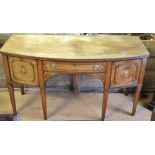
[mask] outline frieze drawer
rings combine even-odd
[[[106,67],[106,63],[102,62],[104,63],[66,63],[58,62],[44,61],[43,64],[44,70],[47,71],[54,71],[52,72],[56,71],[57,72],[61,71],[70,72],[74,71],[79,72],[105,72]]]

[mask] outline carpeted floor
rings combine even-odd
[[[101,115],[102,97],[102,93],[70,93],[72,92],[60,93],[52,92],[48,90],[47,93],[48,120],[100,120]],[[110,121],[150,121],[151,117],[151,111],[145,108],[151,99],[151,94],[148,95],[148,98],[140,100],[137,110],[136,116],[131,116],[133,96],[132,95],[126,96],[123,94],[118,93],[114,93],[109,96],[107,111],[105,120]],[[26,90],[26,95],[22,96],[18,90],[15,93],[17,107],[18,113],[17,117],[13,120],[43,120],[43,117],[41,105],[41,100],[39,95],[39,90],[37,89]],[[6,114],[11,113],[11,106],[8,91],[0,91],[0,114]]]

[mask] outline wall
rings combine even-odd
[[[150,57],[148,59],[147,67],[146,69],[144,81],[143,90],[145,90],[147,92],[155,92],[155,40],[144,40],[143,42],[145,46],[148,50],[150,53]]]
[[[4,73],[3,68],[2,58],[0,54],[0,88],[6,87],[5,77]],[[0,47],[6,42],[10,35],[11,34],[0,34]]]

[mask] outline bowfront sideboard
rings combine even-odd
[[[121,35],[110,35],[88,36],[64,35],[12,35],[0,50],[1,54],[2,54],[7,84],[11,101],[13,112],[15,114],[17,114],[15,98],[14,96],[13,83],[17,83],[21,85],[21,90],[24,95],[23,85],[31,85],[40,87],[40,93],[42,101],[42,106],[44,118],[46,120],[48,119],[47,115],[46,100],[46,82],[49,77],[57,75],[63,73],[73,74],[87,73],[95,75],[102,80],[104,89],[103,95],[102,116],[102,121],[105,118],[108,96],[110,89],[115,88],[119,88],[136,87],[136,90],[133,104],[132,115],[135,115],[136,109],[138,102],[143,81],[145,70],[146,65],[149,54],[147,50],[141,41],[138,37]]]

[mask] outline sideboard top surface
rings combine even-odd
[[[97,60],[116,59],[133,58],[140,57],[149,56],[149,54],[139,37],[123,35],[107,35],[89,36],[67,35],[35,35],[19,34],[15,35],[14,33],[8,40],[0,50],[1,53],[30,57],[39,58],[46,58],[62,60]]]

